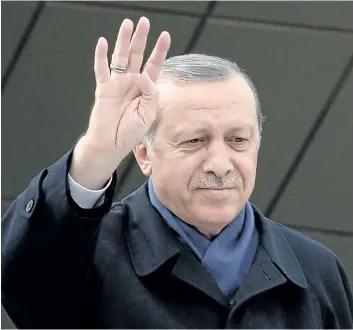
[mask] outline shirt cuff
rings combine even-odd
[[[103,189],[97,190],[92,190],[84,187],[78,183],[73,179],[68,172],[68,180],[69,190],[72,198],[78,206],[84,209],[88,209],[99,206],[104,203],[105,191],[108,189],[112,182],[112,176],[109,181]]]

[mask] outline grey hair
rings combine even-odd
[[[236,63],[223,58],[204,54],[187,54],[167,58],[163,67],[159,79],[166,79],[170,80],[177,85],[182,85],[200,82],[210,82],[223,81],[230,78],[235,74],[240,74],[246,81],[253,92],[256,104],[258,124],[260,134],[261,135],[265,118],[262,112],[257,91],[251,79],[245,71],[240,68]],[[142,141],[148,149],[153,149],[153,144],[155,135],[160,119],[160,112]]]

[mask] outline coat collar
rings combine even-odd
[[[260,236],[260,245],[263,246],[273,263],[285,274],[286,278],[298,286],[304,289],[308,287],[307,281],[299,262],[294,252],[286,238],[284,236],[279,224],[272,221],[265,217],[259,209],[252,204],[254,211],[257,224],[259,228]]]
[[[211,276],[193,253],[181,242],[150,202],[148,194],[148,188],[146,183],[137,190],[122,201],[123,206],[128,219],[125,234],[132,263],[136,273],[140,277],[159,276],[156,281],[161,285],[167,284],[169,280],[167,274],[171,275],[182,281],[187,283],[205,294],[224,306],[228,306],[228,301]]]
[[[132,264],[138,276],[143,277],[150,275],[170,265],[170,272],[174,275],[203,291],[212,291],[213,297],[220,302],[225,302],[224,297],[211,277],[193,255],[178,238],[150,202],[148,194],[147,182],[122,201],[127,218],[126,237]],[[277,271],[277,285],[282,284],[288,280],[302,288],[307,288],[307,283],[300,265],[291,247],[283,235],[277,224],[264,217],[260,210],[253,205],[256,223],[260,236],[259,256],[254,261],[253,268],[259,267],[254,263],[259,262],[263,265],[267,263],[270,268]],[[202,281],[196,277],[202,275]],[[188,267],[193,267],[192,272]],[[211,287],[213,282],[215,287]]]

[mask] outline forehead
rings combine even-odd
[[[194,83],[181,86],[177,86],[167,82],[159,84],[160,92],[160,103],[162,110],[162,124],[167,125],[189,125],[197,123],[210,126],[219,125],[234,124],[234,122],[243,123],[249,125],[254,125],[257,123],[256,108],[256,101],[253,92],[243,77],[238,75],[228,80],[216,82],[210,82]]]

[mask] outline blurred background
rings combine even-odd
[[[54,162],[70,149],[87,127],[94,94],[93,55],[98,37],[105,36],[112,49],[121,21],[127,17],[137,22],[139,16],[147,16],[152,22],[147,54],[151,50],[161,30],[168,30],[173,38],[169,56],[191,52],[205,53],[221,56],[235,61],[249,73],[258,89],[263,110],[267,118],[264,128],[263,146],[259,158],[257,185],[251,200],[268,216],[274,220],[294,228],[322,242],[333,250],[342,261],[353,283],[353,207],[353,157],[352,152],[353,130],[353,2],[209,2],[203,1],[155,2],[125,1],[49,2],[2,2],[1,7],[2,31],[1,71],[2,75],[2,215],[14,199],[40,170]],[[117,170],[118,180],[116,200],[135,190],[145,179],[130,154]],[[2,309],[2,329],[15,327]]]

